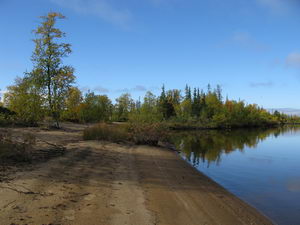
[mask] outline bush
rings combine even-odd
[[[144,144],[151,145],[155,146],[158,145],[159,141],[163,141],[167,139],[168,128],[162,123],[131,123],[129,129],[130,132],[132,136],[132,141],[137,144]]]
[[[83,135],[84,140],[101,140],[114,142],[118,142],[127,141],[130,139],[130,134],[129,136],[128,130],[125,126],[119,125],[101,123],[92,127],[85,129]]]

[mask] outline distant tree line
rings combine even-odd
[[[104,95],[98,95],[93,92],[89,92],[84,94],[76,87],[71,86],[68,90],[61,104],[62,109],[60,111],[58,121],[69,121],[83,123],[108,122],[118,121],[119,122],[133,122],[150,123],[165,122],[176,127],[202,127],[206,128],[219,127],[227,128],[234,127],[253,127],[274,125],[280,123],[295,122],[299,121],[299,117],[288,116],[275,111],[273,114],[254,104],[247,104],[243,101],[236,101],[227,99],[223,100],[222,91],[220,86],[212,90],[210,86],[204,91],[197,88],[192,89],[187,85],[183,94],[180,89],[166,90],[163,85],[161,93],[158,97],[149,91],[145,95],[143,101],[135,101],[129,93],[123,94],[112,103],[108,96]],[[27,91],[23,92],[24,79],[21,83],[17,79],[17,83],[9,88],[5,98],[5,104],[11,111],[16,112],[19,119],[26,123],[35,124],[49,116],[47,109],[48,105],[41,97]]]

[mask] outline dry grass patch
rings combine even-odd
[[[134,142],[135,144],[158,145],[159,141],[163,141],[167,138],[168,131],[167,127],[160,123],[140,123],[118,124],[108,124],[102,123],[86,129],[85,128],[83,136],[84,140],[98,140],[115,142],[119,143],[120,142]]]
[[[31,134],[24,134],[22,140],[15,140],[10,133],[6,133],[8,134],[0,134],[0,163],[3,164],[13,161],[14,162],[30,162],[31,160],[32,153],[33,149],[33,145],[34,145],[36,141],[35,137]]]
[[[84,140],[99,140],[115,142],[121,142],[128,141],[130,140],[130,136],[128,132],[128,129],[126,125],[117,125],[111,124],[101,123],[92,127],[85,129],[83,135]]]

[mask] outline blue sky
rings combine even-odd
[[[184,88],[185,83],[205,89],[208,83],[215,85],[220,84],[229,98],[244,100],[248,103],[256,103],[267,108],[300,108],[300,12],[300,0],[130,0],[0,0],[0,80],[0,88],[4,93],[6,86],[13,83],[15,76],[22,76],[23,72],[31,70],[32,66],[30,59],[34,46],[31,40],[35,37],[31,32],[39,23],[39,17],[50,11],[59,11],[68,18],[59,22],[58,26],[67,33],[66,41],[73,45],[73,53],[64,63],[75,66],[78,86],[83,90],[89,89],[109,96],[114,99],[123,92],[130,92],[135,99],[144,95],[145,91],[150,90],[158,94],[163,83],[168,88]]]

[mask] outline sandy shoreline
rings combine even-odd
[[[10,175],[10,179],[0,182],[0,218],[1,224],[29,224],[36,225],[40,224],[117,225],[148,225],[152,224],[171,225],[206,225],[273,224],[269,220],[255,209],[233,195],[191,166],[173,151],[163,148],[157,148],[146,146],[122,145],[118,144],[81,140],[81,132],[83,127],[74,126],[64,131],[44,131],[37,128],[24,130],[34,133],[38,138],[66,146],[67,151],[65,155],[31,167],[30,171],[20,171]],[[14,133],[22,132],[19,129],[14,129]]]

